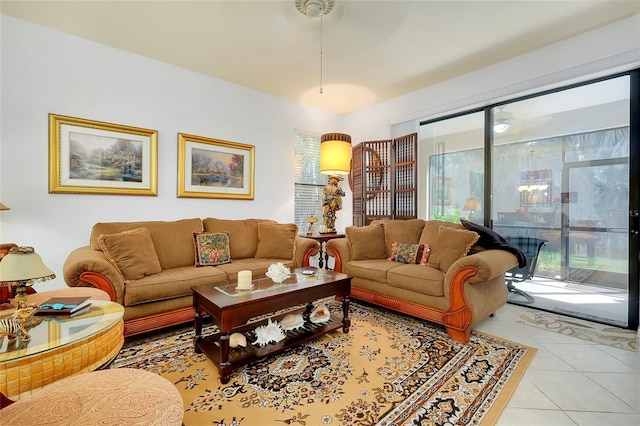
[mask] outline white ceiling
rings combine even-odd
[[[293,0],[229,1],[204,1],[184,0],[162,1],[22,1],[1,0],[1,13],[182,67],[247,87],[338,113],[348,113],[490,65],[639,13],[640,0],[502,1],[471,0],[467,1],[387,1],[337,0],[333,11],[322,19],[322,68],[320,64],[320,21],[311,19],[298,12]]]

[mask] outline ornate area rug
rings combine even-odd
[[[533,310],[524,313],[517,322],[538,328],[596,343],[632,351],[637,351],[638,335],[636,331],[605,325],[552,313]]]
[[[450,339],[444,328],[431,323],[356,303],[350,303],[351,330],[347,335],[337,331],[284,353],[258,361],[234,372],[229,383],[221,385],[217,369],[204,355],[193,353],[193,328],[186,328],[140,340],[126,343],[112,368],[133,367],[155,372],[172,381],[181,392],[185,406],[184,425],[248,426],[273,424],[294,425],[465,425],[493,424],[501,413],[535,353],[536,349],[484,334],[474,332],[468,345]],[[329,303],[330,309],[339,309],[338,304]],[[213,332],[215,326],[209,325],[206,331]]]

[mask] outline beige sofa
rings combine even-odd
[[[415,219],[403,221],[375,221],[364,227],[350,227],[346,229],[346,238],[330,240],[327,244],[327,253],[335,258],[335,269],[352,276],[352,297],[444,325],[453,339],[469,342],[471,328],[480,321],[494,312],[506,303],[508,296],[503,273],[518,264],[520,258],[508,251],[500,249],[485,249],[477,244],[481,234],[466,229],[460,224]],[[411,255],[413,248],[419,252],[417,261]],[[419,255],[425,251],[429,254],[423,258]]]
[[[89,245],[72,251],[66,259],[63,269],[63,275],[68,287],[91,286],[107,291],[112,300],[124,305],[125,337],[193,320],[192,295],[191,287],[206,284],[215,284],[237,279],[237,273],[241,270],[251,270],[254,277],[264,276],[271,263],[281,262],[291,269],[309,265],[309,258],[318,252],[319,247],[317,241],[298,236],[296,224],[279,224],[273,221],[257,219],[233,220],[210,218],[195,218],[173,221],[122,222],[96,223],[92,229]],[[231,262],[208,266],[196,267],[196,242],[203,232],[220,236],[220,232],[228,235],[227,260]]]

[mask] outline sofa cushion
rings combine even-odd
[[[351,260],[385,259],[388,257],[385,240],[384,226],[380,223],[362,227],[351,226],[346,228],[345,232],[350,246],[351,254]]]
[[[402,264],[395,262],[390,262],[385,259],[372,259],[347,262],[345,273],[348,275],[368,280],[387,284],[387,272],[402,265]]]
[[[392,243],[389,260],[404,263],[412,263],[426,266],[430,252],[430,246],[427,244],[412,244],[400,243],[395,240]]]
[[[285,224],[264,222],[258,224],[258,240],[255,257],[257,258],[280,259],[293,259],[295,254],[295,241],[299,227],[293,223]]]
[[[229,236],[229,241],[232,260],[247,258],[251,258],[255,257],[258,243],[258,224],[264,222],[276,223],[275,221],[256,219],[233,220],[212,218],[206,218],[202,220],[203,226],[205,232],[226,232]]]
[[[440,297],[444,296],[444,290],[443,286],[445,274],[438,269],[428,266],[421,266],[413,264],[408,264],[389,270],[387,278],[387,284],[392,287],[400,288],[427,295]],[[391,291],[389,294],[393,294]]]
[[[475,232],[464,230],[446,226],[441,226],[435,240],[431,246],[432,247],[427,266],[431,266],[445,273],[453,263],[459,259],[467,255],[471,247],[479,239],[479,235]]]
[[[163,270],[181,266],[193,266],[194,262],[193,247],[193,232],[202,232],[202,221],[198,218],[192,219],[185,219],[174,221],[151,221],[129,222],[116,222],[96,223],[92,230],[90,243],[93,250],[102,250],[97,238],[103,234],[113,234],[141,227],[145,227],[149,230],[161,266]]]
[[[142,278],[162,271],[155,248],[148,229],[142,227],[114,234],[103,234],[98,237],[98,241],[106,257],[118,270],[122,276],[125,282]]]
[[[193,233],[195,253],[195,266],[213,266],[231,262],[231,258],[229,246],[229,238],[227,233]]]
[[[419,243],[424,244],[430,244],[433,251],[433,244],[438,234],[439,230],[441,226],[450,227],[456,229],[465,229],[461,224],[436,220],[430,220],[426,222],[419,240]]]
[[[385,231],[385,239],[388,253],[390,253],[393,240],[405,243],[418,243],[424,227],[425,221],[421,219],[410,219],[408,220],[375,220],[371,222],[371,225],[382,223]]]
[[[184,296],[192,296],[192,292],[191,287],[224,283],[227,279],[226,274],[217,267],[213,268],[195,268],[192,263],[190,266],[172,268],[153,275],[147,276],[131,282],[127,284],[123,299],[123,303],[125,307],[139,305],[151,302],[174,299]]]

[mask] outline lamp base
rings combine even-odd
[[[18,282],[16,286],[16,295],[14,299],[15,302],[17,303],[22,301],[26,302],[27,301],[27,297],[26,284],[19,282]]]

